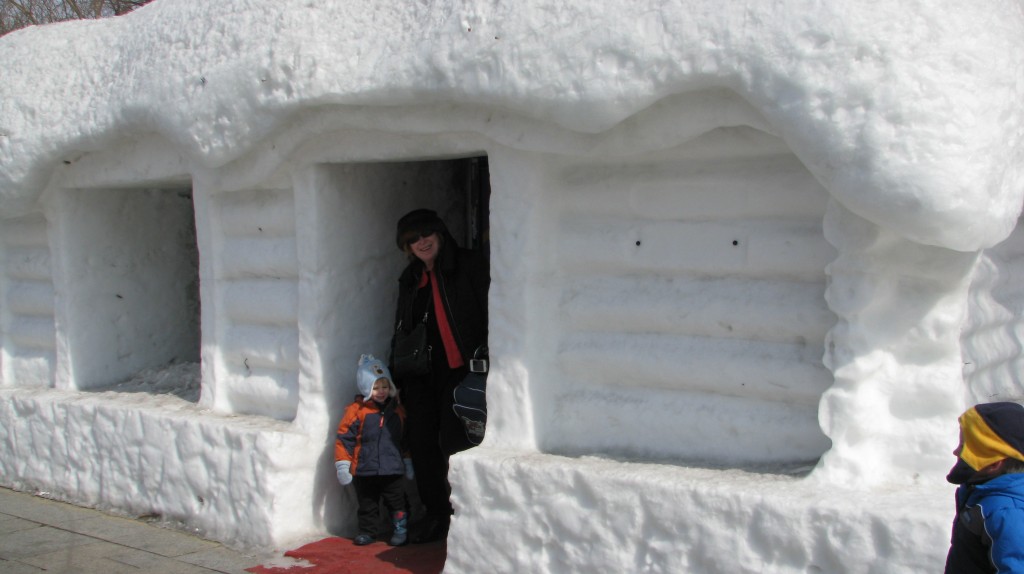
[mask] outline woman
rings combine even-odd
[[[478,253],[460,248],[441,219],[430,209],[417,209],[402,217],[397,224],[397,244],[411,261],[399,278],[399,293],[395,325],[410,326],[426,317],[427,341],[430,351],[430,373],[417,377],[395,378],[407,414],[407,434],[417,477],[418,492],[427,512],[421,528],[412,536],[412,542],[426,542],[446,537],[451,515],[450,488],[447,478],[449,456],[471,446],[459,421],[452,410],[452,392],[456,384],[464,378],[475,350],[487,344],[487,291],[489,284],[488,262]]]

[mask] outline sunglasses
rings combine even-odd
[[[421,239],[429,237],[437,233],[437,230],[433,229],[421,229],[423,230],[413,231],[403,236],[403,244],[408,247],[416,243]]]

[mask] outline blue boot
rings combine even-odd
[[[407,513],[403,511],[400,511],[393,513],[392,518],[394,529],[392,536],[388,543],[391,546],[401,546],[406,544],[408,539],[407,520]]]

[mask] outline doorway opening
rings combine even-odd
[[[490,245],[489,222],[490,182],[488,158],[483,156],[459,160],[455,160],[456,180],[462,182],[462,187],[465,198],[466,238],[465,246],[470,249],[479,250],[485,254],[489,261]]]
[[[384,360],[388,358],[395,317],[399,277],[408,262],[396,244],[396,223],[403,214],[418,208],[433,209],[445,222],[459,246],[480,251],[489,259],[490,239],[489,229],[490,177],[487,156],[480,155],[461,158],[403,161],[324,164],[316,170],[308,185],[317,190],[315,206],[310,209],[315,213],[318,254],[310,259],[322,270],[313,280],[316,290],[322,294],[324,305],[318,319],[322,332],[318,339],[325,380],[351,381],[354,362],[361,354],[369,353]],[[351,399],[350,387],[339,385],[326,389],[329,403],[341,406]]]

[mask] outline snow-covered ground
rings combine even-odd
[[[152,368],[144,369],[125,381],[119,382],[105,388],[97,389],[97,392],[109,391],[116,393],[143,393],[151,395],[172,395],[192,403],[198,403],[200,392],[200,371],[198,363],[177,363],[161,368]]]

